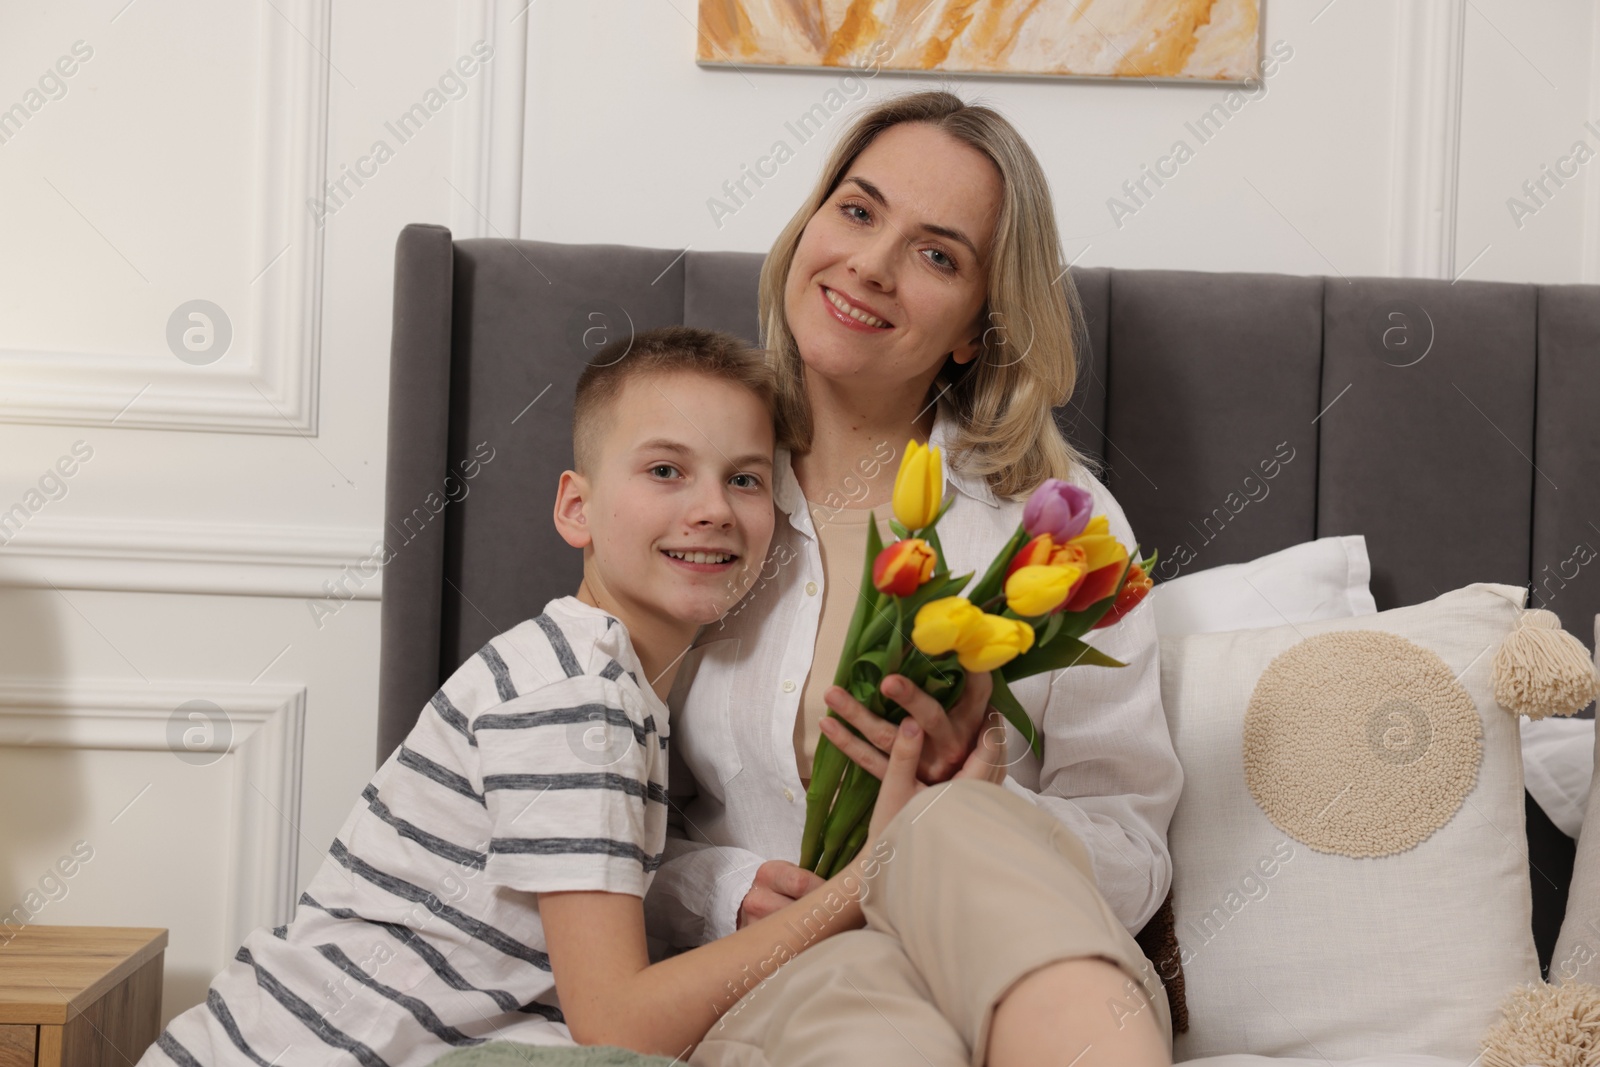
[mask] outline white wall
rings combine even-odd
[[[349,603],[324,599],[323,584],[366,557],[381,533],[393,240],[406,222],[445,222],[460,235],[764,251],[813,179],[826,143],[798,144],[783,124],[841,85],[842,73],[697,68],[693,0],[461,0],[294,0],[225,4],[188,0],[80,0],[0,9],[0,109],[22,102],[61,56],[91,50],[0,146],[0,512],[22,504],[0,562],[0,908],[37,910],[36,922],[170,927],[164,1018],[196,1002],[251,925],[284,919],[371,772],[375,731],[379,580],[367,580]],[[1267,10],[1264,41],[1293,53],[1205,144],[1184,126],[1226,97],[1220,87],[882,75],[863,82],[852,108],[902,89],[939,84],[1001,108],[1024,130],[1049,171],[1068,258],[1114,266],[1600,282],[1600,163],[1588,164],[1518,225],[1505,201],[1582,139],[1600,149],[1597,21],[1583,0],[1276,3]],[[234,329],[227,354],[200,366],[179,360],[166,341],[172,311],[195,298],[221,306]],[[706,204],[782,136],[797,155],[719,227]],[[1106,203],[1183,138],[1195,153],[1149,198],[1116,219]],[[221,709],[229,739],[211,762],[183,751],[184,706],[199,699]],[[49,901],[39,887],[48,867],[82,840],[94,855]],[[415,103],[438,107],[404,143],[388,126]],[[366,172],[330,201],[322,181]],[[460,58],[474,71],[429,97]],[[473,61],[477,41],[494,49],[487,65]]]
[[[841,73],[694,66],[694,3],[645,4],[592,0],[583,4],[538,3],[532,10],[522,235],[553,241],[616,241],[659,247],[764,251],[814,181],[831,139],[857,109],[896,91],[943,86],[1004,111],[1026,135],[1050,176],[1065,255],[1083,265],[1329,274],[1457,276],[1486,244],[1492,246],[1463,276],[1477,279],[1600,282],[1600,162],[1590,167],[1518,230],[1504,201],[1584,135],[1600,151],[1600,133],[1583,130],[1585,117],[1600,123],[1600,43],[1592,4],[1579,0],[1409,0],[1276,0],[1265,6],[1263,47],[1291,50],[1252,99],[1242,98],[1222,129],[1203,142],[1188,127],[1229,92],[1221,86],[881,74],[854,82]],[[705,203],[782,138],[796,155],[719,226]],[[784,126],[832,90],[854,98],[820,137],[803,144]],[[1120,187],[1157,163],[1182,138],[1194,154],[1141,204],[1128,200]],[[1114,215],[1106,202],[1115,196],[1134,210]]]
[[[37,911],[36,922],[169,927],[164,1019],[195,1003],[253,925],[284,921],[374,767],[380,581],[368,579],[349,602],[327,599],[323,586],[369,555],[382,527],[393,243],[406,222],[446,223],[495,204],[484,181],[497,63],[515,73],[506,144],[519,157],[523,22],[493,17],[494,4],[307,0],[217,4],[194,0],[101,0],[0,8],[0,107],[39,105],[0,131],[0,203],[0,511],[23,505],[0,535],[0,911]],[[201,366],[182,361],[168,348],[168,317],[194,298],[222,307],[234,334],[226,354]],[[437,96],[438,110],[404,143],[385,126],[439,87],[440,78],[482,38],[494,55]],[[325,209],[324,177],[341,178],[384,138],[394,152]],[[80,840],[93,855],[50,901],[39,881]],[[173,714],[196,699],[221,709],[212,731]],[[26,95],[81,40],[71,77]],[[228,750],[179,758],[188,739]],[[71,478],[39,481],[64,456]]]

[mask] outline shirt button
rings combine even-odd
[[[792,804],[794,801],[794,793],[789,789],[785,787],[784,793],[785,799]]]
[[[782,690],[786,693],[791,693],[795,691],[796,685],[793,680],[784,680],[782,684]]]
[[[809,581],[806,583],[805,590],[806,594],[813,596],[817,594],[818,590],[817,584],[813,581]]]

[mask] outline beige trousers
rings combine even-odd
[[[868,880],[859,888],[868,927],[837,935],[776,966],[714,1025],[688,1062],[695,1067],[882,1067],[925,1062],[931,1067],[982,1067],[994,1007],[1015,982],[1039,968],[1068,958],[1099,957],[1115,963],[1129,976],[1121,996],[1106,1007],[1119,1020],[1152,1010],[1171,1051],[1171,1020],[1166,996],[1154,969],[1101,896],[1094,882],[1090,858],[1079,839],[1055,818],[996,784],[962,779],[924,790],[898,814],[869,853]]]

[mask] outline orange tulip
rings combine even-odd
[[[1054,546],[1051,536],[1047,533],[1042,533],[1024,544],[1017,552],[1008,565],[1006,573],[1008,578],[1023,566],[1032,566],[1049,565],[1051,552]]]
[[[901,597],[912,595],[919,586],[931,578],[937,558],[929,543],[919,538],[910,538],[892,542],[881,550],[873,565],[873,584],[879,591]]]
[[[1153,581],[1136,561],[1130,565],[1127,579],[1112,606],[1101,619],[1094,624],[1095,629],[1106,627],[1116,622],[1127,614],[1143,600],[1153,587]]]

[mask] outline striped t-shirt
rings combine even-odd
[[[623,624],[571,596],[550,601],[541,615],[497,636],[446,680],[402,745],[379,769],[341,829],[288,926],[254,931],[209,989],[206,1001],[176,1016],[140,1064],[405,1067],[427,1064],[451,1049],[503,1038],[533,1044],[573,1044],[559,1009],[535,893],[586,889],[643,896],[661,860],[667,826],[667,709],[651,689]]]

